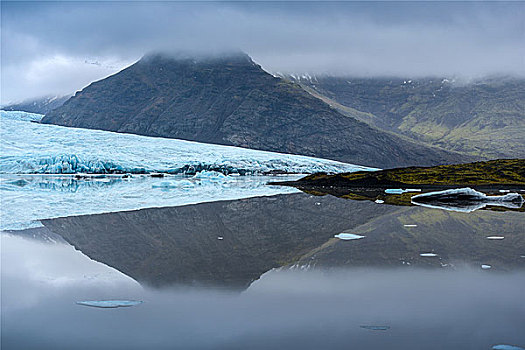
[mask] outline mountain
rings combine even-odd
[[[394,135],[374,128],[354,118],[343,115],[321,100],[311,95],[298,85],[270,75],[243,53],[238,53],[223,56],[199,57],[170,56],[159,54],[148,55],[136,63],[114,75],[90,85],[70,99],[60,107],[46,114],[41,122],[51,124],[173,138],[312,156],[383,168],[407,165],[431,165],[464,161],[465,156],[405,140]]]
[[[49,96],[26,100],[20,103],[12,104],[2,107],[2,110],[9,111],[22,111],[32,113],[44,114],[48,113],[54,109],[59,107],[71,97],[69,94],[64,96]]]
[[[525,78],[496,77],[464,83],[442,78],[411,79],[388,78],[312,77],[308,75],[298,76],[286,76],[288,80],[298,83],[314,95],[324,100],[342,113],[363,121],[379,129],[452,151],[457,151],[490,158],[513,158],[522,157],[525,152]]]

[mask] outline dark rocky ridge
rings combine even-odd
[[[1,110],[12,111],[22,111],[32,113],[44,114],[48,113],[54,109],[59,107],[69,99],[72,95],[68,95],[64,96],[49,96],[38,98],[31,99],[16,103],[4,106]]]
[[[465,161],[465,156],[407,141],[387,132],[379,131],[358,120],[341,114],[319,99],[309,94],[298,85],[273,76],[264,71],[245,54],[233,54],[228,56],[209,58],[171,58],[157,54],[147,56],[119,73],[90,85],[70,99],[62,106],[48,113],[42,122],[51,124],[173,138],[320,157],[352,163],[386,168],[395,166],[444,164]]]

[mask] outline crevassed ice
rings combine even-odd
[[[155,172],[195,174],[203,170],[212,170],[225,173],[258,174],[277,172],[298,173],[333,172],[349,172],[361,170],[377,170],[377,169],[318,158],[254,150],[237,147],[201,143],[174,139],[160,138],[93,130],[48,125],[29,122],[39,119],[43,116],[22,112],[0,111],[1,119],[1,127],[0,142],[2,153],[0,160],[0,173],[19,174],[33,174],[42,173],[49,174],[72,173],[134,173]]]

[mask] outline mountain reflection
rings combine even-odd
[[[350,267],[419,267],[451,268],[465,264],[480,268],[481,264],[491,265],[493,271],[518,269],[524,267],[525,217],[522,213],[481,211],[473,213],[459,213],[416,207],[405,207],[382,205],[366,201],[356,201],[327,196],[319,197],[301,193],[175,207],[145,209],[133,211],[42,220],[46,228],[58,235],[91,258],[115,268],[143,284],[158,287],[173,285],[216,286],[243,290],[267,271],[279,267],[323,268],[339,266]],[[366,236],[358,240],[343,241],[333,237],[343,231]],[[494,235],[505,236],[500,240],[490,240],[485,237]]]

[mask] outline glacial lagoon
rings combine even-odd
[[[153,345],[158,349],[265,349],[278,347],[312,349],[382,348],[431,349],[487,349],[524,344],[525,305],[522,300],[525,287],[525,217],[522,212],[481,210],[465,213],[416,206],[404,207],[301,193],[285,193],[157,208],[43,219],[38,227],[2,232],[2,347],[8,349],[140,349]],[[135,306],[115,308],[84,307],[79,301],[137,301]],[[360,239],[343,239],[346,235],[357,235]]]

